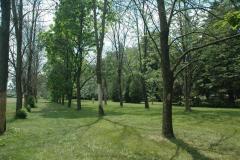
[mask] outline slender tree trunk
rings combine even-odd
[[[27,102],[30,96],[33,96],[33,91],[32,80],[33,70],[32,71],[33,58],[34,50],[35,46],[34,46],[36,35],[36,17],[38,16],[36,9],[37,2],[38,1],[34,0],[33,5],[32,17],[30,30],[29,34],[30,36],[28,40],[29,41],[29,45],[28,60],[27,77]]]
[[[64,105],[65,105],[65,95],[63,94],[61,98],[61,104]]]
[[[72,97],[73,87],[71,84],[71,87],[68,91],[68,108],[71,108],[72,101]]]
[[[0,135],[4,133],[6,130],[6,100],[7,90],[8,72],[8,68],[9,48],[9,36],[10,28],[9,30],[10,22],[10,0],[1,0],[1,17],[0,36]]]
[[[22,99],[23,95],[22,88],[22,36],[23,18],[23,4],[22,0],[19,1],[18,7],[18,11],[17,13],[16,1],[14,0],[12,0],[12,9],[14,25],[16,38],[17,46],[17,56],[16,73],[16,93],[17,97],[16,102],[16,111],[21,110],[22,108]]]
[[[144,75],[145,75],[147,71],[147,67],[146,60],[148,57],[148,40],[146,27],[144,24],[144,56],[143,54],[144,58],[144,59],[142,71],[142,78],[143,92],[145,107],[145,109],[149,109],[149,104],[148,99],[147,88],[146,81]]]
[[[118,71],[118,88],[119,96],[120,106],[123,107],[123,103],[122,88],[122,73],[121,66],[119,66]]]
[[[107,86],[107,82],[105,76],[103,79],[104,95],[104,104],[107,105],[108,95]]]
[[[191,86],[190,86],[191,84],[190,79],[191,81],[190,77],[189,68],[188,66],[185,70],[184,81],[184,91],[185,107],[185,111],[187,112],[191,112],[191,105],[190,101],[191,97],[190,98],[191,92]]]
[[[104,43],[105,31],[105,26],[107,10],[107,0],[104,0],[103,14],[101,18],[102,18],[101,27],[101,31],[99,36],[99,32],[97,15],[97,4],[96,0],[93,0],[93,4],[94,20],[94,28],[96,45],[97,55],[96,73],[98,90],[98,106],[99,116],[103,116],[104,115],[103,102],[103,95],[102,78],[102,52]]]

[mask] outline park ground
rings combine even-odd
[[[7,131],[4,135],[0,137],[0,160],[192,160],[240,160],[240,109],[194,108],[192,113],[186,113],[182,107],[174,107],[173,112],[173,122],[176,139],[168,140],[161,136],[161,103],[156,103],[151,105],[149,110],[144,109],[143,104],[124,104],[124,108],[120,108],[118,103],[111,102],[105,107],[106,115],[102,118],[97,117],[97,103],[93,104],[89,101],[84,101],[82,111],[76,111],[75,105],[71,108],[41,100],[28,116],[26,120],[14,120],[15,103],[13,99],[9,99],[7,109]]]

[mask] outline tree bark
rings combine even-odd
[[[104,93],[104,104],[107,105],[108,95],[107,86],[107,82],[105,76],[103,79],[103,85],[104,89],[102,90],[104,90],[103,95]]]
[[[188,66],[185,70],[184,77],[184,91],[185,107],[185,111],[187,112],[191,112],[191,104],[190,99],[191,101],[191,95],[190,97],[191,93],[191,76],[189,72],[190,68]]]
[[[174,136],[172,122],[172,106],[173,86],[173,80],[174,82],[173,75],[170,65],[169,48],[168,42],[169,40],[169,29],[167,21],[166,12],[165,7],[164,0],[157,0],[158,4],[158,11],[160,22],[160,31],[161,29],[160,36],[160,49],[161,67],[163,82],[163,102],[162,129],[162,133],[164,137],[169,138],[173,138]]]
[[[9,30],[10,24],[10,0],[1,0],[1,10],[2,14],[1,17],[0,36],[0,135],[4,133],[6,130],[6,100],[7,90],[8,72],[8,68],[9,48],[9,36],[10,28]]]
[[[96,0],[93,0],[93,4],[94,20],[94,28],[96,45],[97,55],[96,73],[97,78],[98,94],[98,108],[99,116],[103,116],[104,115],[103,102],[103,95],[102,78],[102,52],[104,43],[105,31],[105,25],[107,9],[107,0],[104,0],[103,14],[101,18],[102,20],[101,24],[101,28],[100,37],[98,33],[99,33],[98,23],[97,16],[97,4]]]
[[[80,79],[80,71],[78,68],[77,74],[77,78],[76,82],[77,88],[77,110],[81,110],[81,94]]]
[[[120,106],[123,107],[123,103],[122,88],[122,73],[121,66],[119,66],[118,71],[118,90],[119,98]]]
[[[16,102],[16,111],[21,110],[22,108],[22,100],[23,96],[22,87],[22,37],[23,19],[23,4],[22,0],[19,1],[18,8],[16,6],[16,1],[14,0],[12,0],[12,9],[13,17],[15,32],[16,39],[17,45],[17,56],[16,73],[16,93],[17,97]],[[18,12],[17,11],[18,9]]]

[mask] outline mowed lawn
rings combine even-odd
[[[114,103],[110,102],[105,108],[106,116],[100,119],[97,115],[97,104],[92,104],[92,102],[83,102],[83,109],[80,111],[76,111],[76,104],[70,109],[64,106],[47,102],[43,100],[37,104],[38,108],[33,109],[26,120],[14,120],[15,103],[13,100],[9,100],[7,108],[7,131],[4,136],[0,136],[0,160],[162,160],[205,160],[209,159],[224,160],[240,160],[240,109],[224,109],[194,108],[193,113],[185,113],[183,107],[174,107],[173,120],[176,139],[170,140],[164,139],[161,135],[161,114],[162,104],[157,104],[151,105],[149,110],[145,110],[143,104],[124,104],[124,108],[120,108],[118,103]]]

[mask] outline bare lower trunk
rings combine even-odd
[[[72,103],[72,87],[68,92],[68,108],[70,108]]]
[[[121,69],[118,69],[118,86],[119,96],[120,106],[123,107],[123,102],[122,89],[122,81],[121,74],[122,76],[121,71],[122,73]]]
[[[173,138],[174,136],[172,122],[172,100],[173,84],[172,80],[168,81],[165,80],[164,84],[163,93],[163,109],[162,122],[163,120],[162,127],[162,134],[167,138]]]
[[[103,94],[102,89],[102,84],[100,84],[102,83],[98,84],[98,104],[99,102],[98,106],[99,110],[99,114],[100,116],[104,115],[103,104],[103,96],[102,92]]]
[[[191,85],[189,69],[188,66],[185,71],[184,82],[184,90],[185,106],[185,110],[186,112],[190,112],[191,111],[190,98],[191,100],[190,96],[191,90],[190,86],[191,88],[190,84]]]
[[[64,94],[62,95],[61,104],[64,105],[65,105],[65,95]]]
[[[4,133],[6,130],[6,101],[8,74],[8,69],[9,49],[9,39],[10,15],[10,0],[1,0],[1,17],[0,40],[0,135]]]
[[[107,105],[108,95],[107,89],[107,85],[106,78],[104,78],[103,81],[104,81],[103,84],[103,89],[104,87],[103,92],[104,104]]]
[[[16,96],[17,94],[16,103],[16,111],[23,109],[22,108],[22,96],[23,98],[22,88],[21,79],[20,81],[18,80],[16,82]],[[19,79],[20,78],[15,78],[18,79]]]
[[[77,81],[77,110],[81,110],[81,92],[80,83],[80,79],[78,76]]]
[[[0,135],[2,135],[6,130],[6,92],[0,92]]]

